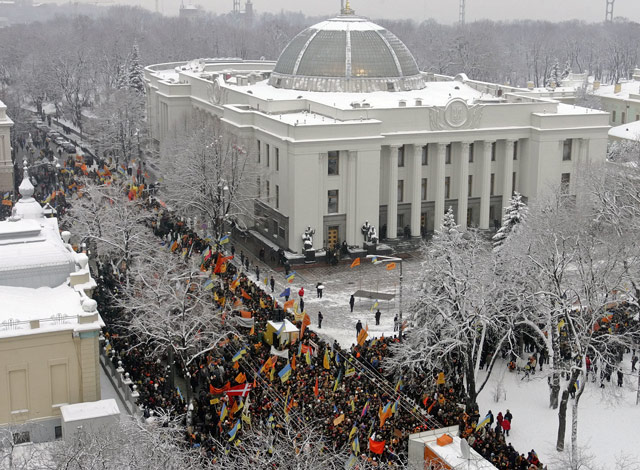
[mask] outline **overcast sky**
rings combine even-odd
[[[570,19],[577,19],[591,22],[604,20],[606,0],[467,0],[467,21],[490,18],[500,20],[529,19],[541,19],[555,21]],[[358,14],[372,18],[410,18],[418,20],[433,18],[439,22],[450,23],[457,21],[458,17],[459,0],[351,0],[352,7]],[[310,16],[335,14],[339,10],[340,0],[253,0],[255,10],[259,12],[301,11]],[[640,0],[615,0],[614,16],[626,17],[635,21],[640,21]],[[219,13],[224,13],[232,10],[233,0],[190,0],[194,4],[201,4],[206,9]],[[176,13],[181,0],[159,0],[163,13],[171,15]],[[154,8],[154,0],[120,0],[121,3],[141,4],[148,8]],[[243,6],[246,0],[241,0]],[[184,0],[186,5],[189,0]]]

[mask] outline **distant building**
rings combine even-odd
[[[16,203],[11,217],[0,223],[0,427],[9,427],[15,442],[42,442],[62,437],[61,409],[64,405],[100,400],[101,393],[98,357],[98,338],[102,323],[95,301],[89,298],[96,285],[89,272],[87,254],[75,253],[68,243],[68,233],[60,235],[57,218],[45,218],[45,211],[32,196],[34,189],[25,170],[25,177],[19,188],[22,198]]]
[[[191,114],[205,119],[217,117],[246,142],[260,170],[252,224],[263,241],[296,252],[302,252],[302,234],[308,226],[317,231],[313,248],[332,247],[344,241],[351,245],[363,245],[362,226],[366,221],[375,226],[380,236],[392,240],[402,236],[418,237],[439,228],[446,208],[452,207],[460,226],[487,229],[498,223],[514,190],[531,200],[550,187],[559,187],[573,195],[578,167],[605,160],[608,125],[607,113],[569,105],[533,95],[529,90],[470,80],[463,73],[453,78],[421,72],[408,48],[392,32],[361,17],[346,7],[338,17],[316,24],[298,34],[282,52],[277,62],[213,59],[194,69],[181,62],[146,67],[147,106],[152,138],[161,146],[184,128]]]
[[[5,193],[14,189],[14,185],[13,166],[11,150],[10,130],[13,125],[13,121],[8,117],[6,112],[7,108],[5,104],[0,100],[0,193]]]
[[[614,85],[599,85],[594,82],[593,91],[594,95],[599,98],[602,109],[610,113],[610,125],[617,126],[640,120],[640,69],[635,69],[633,79],[629,81],[623,81]]]
[[[191,4],[185,5],[183,2],[180,7],[179,14],[179,18],[191,19],[199,17],[203,14],[203,10],[199,6]]]

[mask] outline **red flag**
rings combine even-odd
[[[314,394],[317,398],[319,395],[319,388],[318,377],[316,377],[316,380],[314,390]]]
[[[252,389],[252,385],[248,383],[245,383],[245,384],[234,387],[229,388],[226,392],[227,397],[228,396],[240,396],[244,397],[248,395],[249,391]]]
[[[378,454],[382,454],[384,452],[385,444],[386,441],[380,441],[380,442],[372,440],[370,437],[369,442],[369,450],[374,453]]]
[[[223,272],[222,269],[224,263],[232,259],[233,259],[233,255],[226,257],[219,255],[214,269],[214,273],[217,274]]]

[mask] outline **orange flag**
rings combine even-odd
[[[240,384],[245,382],[246,380],[246,376],[244,373],[240,373],[236,376],[235,381]]]
[[[294,304],[294,300],[292,299],[290,300],[285,302],[283,308],[285,310],[290,309],[288,308],[293,308]]]
[[[388,271],[392,270],[396,268],[396,264],[395,262],[391,262],[386,265],[386,270]]]
[[[304,334],[306,327],[311,324],[311,321],[309,315],[305,313],[302,321],[302,325],[300,334],[300,338],[302,338]]]
[[[241,289],[241,294],[243,298],[251,300],[251,296],[247,293],[246,292],[242,287]]]
[[[319,395],[319,388],[318,377],[316,377],[316,380],[314,390],[314,394],[317,398]]]
[[[249,311],[243,310],[239,310],[240,313],[242,318],[248,318],[248,319],[252,318],[252,313]]]
[[[355,259],[350,266],[352,268],[353,268],[360,265],[360,259],[359,257]]]
[[[296,370],[296,355],[293,355],[290,365],[293,370]]]

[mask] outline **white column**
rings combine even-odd
[[[388,193],[387,216],[387,239],[397,239],[397,206],[398,176],[398,154],[399,146],[390,146],[388,165]]]
[[[459,173],[458,198],[458,205],[457,222],[462,230],[467,230],[468,192],[469,160],[469,155],[470,143],[466,142],[462,142],[460,146],[460,164]]]
[[[490,195],[491,163],[492,141],[485,141],[483,144],[483,151],[481,157],[479,177],[479,181],[481,190],[481,197],[479,227],[481,229],[488,229],[490,223],[489,219]]]
[[[421,199],[422,155],[422,147],[419,145],[413,145],[405,147],[409,152],[409,170],[411,171],[410,180],[411,221],[411,235],[414,237],[420,237],[421,233],[420,229],[422,200]]]
[[[440,142],[437,146],[437,152],[435,162],[435,196],[434,223],[434,231],[439,231],[442,224],[445,207],[445,166],[446,144]]]
[[[358,226],[356,202],[357,196],[357,182],[356,178],[357,172],[357,151],[341,151],[339,155],[347,157],[347,186],[346,184],[347,194],[346,233],[346,240],[349,245],[354,245],[358,243],[357,234],[359,233]]]
[[[514,140],[507,140],[505,147],[503,171],[502,198],[502,208],[500,218],[501,219],[504,212],[504,208],[508,206],[510,202],[513,190],[512,186],[513,182],[512,178],[513,170],[513,158]]]

